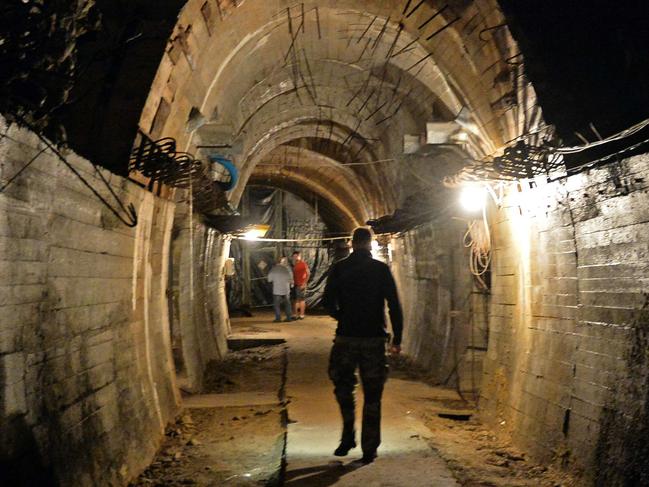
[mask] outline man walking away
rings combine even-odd
[[[268,282],[272,283],[273,291],[273,301],[275,316],[274,322],[281,322],[281,306],[284,305],[286,316],[286,323],[294,319],[291,313],[290,291],[293,284],[293,277],[291,272],[287,265],[286,257],[280,257],[275,265],[273,266],[268,275]]]
[[[293,265],[294,293],[294,316],[298,319],[305,319],[306,304],[305,302],[307,285],[310,275],[309,266],[302,260],[300,251],[296,251],[292,253]]]
[[[339,404],[343,422],[343,430],[340,444],[333,454],[337,456],[346,456],[351,448],[356,447],[355,432],[355,403],[354,392],[357,381],[355,370],[359,369],[364,395],[361,441],[364,463],[371,463],[376,457],[376,452],[380,442],[381,398],[387,375],[386,344],[388,336],[385,320],[384,305],[387,299],[394,338],[389,351],[394,354],[400,353],[403,325],[403,318],[395,283],[389,267],[371,256],[372,231],[368,228],[360,227],[354,231],[352,241],[353,253],[347,258],[336,263],[331,269],[324,295],[324,304],[331,316],[338,320],[336,335],[330,357],[329,375],[334,385],[334,393]]]

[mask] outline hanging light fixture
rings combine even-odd
[[[460,205],[468,212],[474,213],[477,212],[482,211],[486,203],[487,190],[483,186],[476,184],[471,184],[463,187],[460,194]]]
[[[262,224],[257,224],[253,225],[247,226],[241,236],[245,240],[253,241],[264,237],[269,230],[271,226]]]

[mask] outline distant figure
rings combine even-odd
[[[286,316],[286,323],[294,319],[291,313],[290,291],[293,284],[293,278],[291,270],[288,267],[286,257],[280,257],[275,265],[273,266],[268,275],[268,282],[272,283],[273,291],[273,301],[275,316],[274,322],[281,322],[281,307],[283,303]]]
[[[292,253],[293,264],[294,294],[294,314],[295,318],[300,320],[305,318],[306,305],[305,301],[307,284],[310,276],[310,271],[308,265],[302,260],[300,251],[296,251]]]
[[[386,329],[384,304],[387,299],[394,337],[390,346],[390,354],[400,354],[403,325],[403,318],[395,283],[390,270],[386,264],[372,258],[371,253],[372,232],[369,228],[359,227],[354,231],[352,241],[353,252],[349,257],[338,262],[332,266],[323,298],[324,304],[331,316],[338,320],[336,335],[330,357],[329,375],[334,385],[334,392],[342,413],[343,427],[341,442],[333,455],[346,456],[351,448],[356,447],[355,432],[355,388],[357,381],[355,370],[359,368],[364,395],[361,443],[364,463],[371,463],[376,457],[380,442],[381,398],[388,371],[386,356],[386,346],[389,336]]]

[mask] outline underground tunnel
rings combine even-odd
[[[0,484],[10,486],[591,486],[649,486],[649,61],[649,22],[644,1],[524,2],[509,0],[80,0],[74,2],[0,1]],[[340,349],[361,358],[355,406],[344,403]],[[340,417],[357,408],[355,448]],[[379,416],[382,435],[378,450],[371,434]],[[378,416],[375,407],[376,388],[383,392]]]

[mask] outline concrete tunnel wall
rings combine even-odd
[[[132,229],[121,224],[55,156],[46,150],[0,197],[0,273],[2,280],[0,297],[0,476],[50,485],[124,485],[149,463],[157,449],[167,423],[174,417],[180,405],[172,357],[168,299],[169,263],[175,203],[157,197],[125,179],[103,172],[124,203],[134,203],[140,223]],[[181,333],[188,348],[200,343],[200,354],[192,349],[186,364],[191,385],[199,384],[205,362],[224,352],[225,321],[219,258],[218,236],[212,231],[197,229],[194,235],[193,301],[189,299],[189,270],[192,263],[185,251],[179,264]],[[0,141],[0,159],[3,180],[14,174],[44,147],[35,135],[11,125],[7,136]],[[93,167],[84,159],[68,153],[67,160],[110,201]],[[181,231],[174,244],[184,248],[186,240]]]
[[[172,300],[171,305],[173,345],[174,356],[180,358],[180,364],[177,368],[180,389],[190,392],[201,392],[205,367],[208,362],[222,358],[227,352],[227,342],[226,337],[229,330],[229,320],[225,289],[225,280],[223,272],[224,261],[229,256],[229,243],[216,230],[206,227],[196,215],[190,218],[187,204],[179,204],[176,208],[176,215],[171,246],[173,258],[171,266],[173,275],[170,293]]]
[[[475,287],[469,269],[469,252],[462,243],[467,224],[455,219],[437,218],[392,240],[392,268],[402,303],[405,325],[403,352],[408,358],[428,372],[434,382],[452,387],[458,387],[461,391],[477,393],[480,387],[483,359],[487,344],[487,317],[488,295],[479,293]]]
[[[167,313],[168,254],[171,245],[174,205],[123,179],[107,175],[120,196],[136,204],[141,222],[135,230],[124,227],[52,156],[44,152],[1,197],[3,225],[1,345],[3,457],[53,470],[62,485],[95,485],[99,479],[121,485],[148,462],[177,406]],[[539,460],[552,461],[558,457],[587,473],[586,477],[618,481],[642,469],[648,395],[646,350],[647,200],[646,174],[649,169],[649,156],[644,155],[526,192],[523,199],[510,192],[501,209],[492,214],[494,259],[488,350],[480,405],[482,417]],[[447,296],[449,286],[430,287],[438,272],[448,273],[448,252],[463,256],[453,242],[462,233],[442,220],[410,232],[394,245],[395,268],[408,318],[404,349],[422,364],[439,368],[440,324],[444,322],[443,300],[436,304],[430,296]],[[1,144],[3,171],[13,174],[42,148],[34,135],[13,127]],[[195,361],[194,370],[201,371],[205,360],[219,356],[218,338],[225,332],[225,308],[222,301],[213,305],[214,316],[202,305],[192,307],[186,322],[203,320],[202,329],[210,332],[215,349]],[[195,296],[221,295],[215,267],[200,270],[205,261],[198,257],[194,275]],[[211,248],[219,255],[218,236],[194,223],[194,243],[197,256]],[[91,165],[72,154],[68,159],[96,186],[99,182]],[[185,248],[182,219],[175,220],[181,231],[175,239],[178,248]],[[190,261],[181,259],[179,276],[186,280]],[[422,312],[416,300],[427,303]]]
[[[500,209],[491,215],[493,231],[493,280],[489,322],[489,343],[480,401],[481,416],[499,432],[511,436],[517,446],[542,462],[554,462],[583,473],[585,485],[642,485],[647,480],[649,415],[648,303],[649,287],[649,198],[646,175],[649,171],[649,154],[635,157],[518,194],[517,189],[511,190]]]
[[[530,190],[511,186],[499,208],[493,207],[489,216],[492,230],[492,283],[490,296],[475,294],[463,303],[471,289],[467,257],[460,244],[463,230],[456,220],[438,219],[393,239],[393,268],[405,310],[404,354],[429,371],[432,379],[444,383],[454,365],[459,364],[460,390],[471,391],[471,377],[477,377],[480,417],[504,438],[542,464],[553,464],[580,474],[584,485],[640,485],[647,476],[649,418],[648,299],[649,200],[646,175],[649,171],[649,155],[641,155]],[[449,357],[459,349],[463,359]],[[453,309],[459,312],[452,321],[449,316]],[[459,378],[451,376],[450,386]]]

